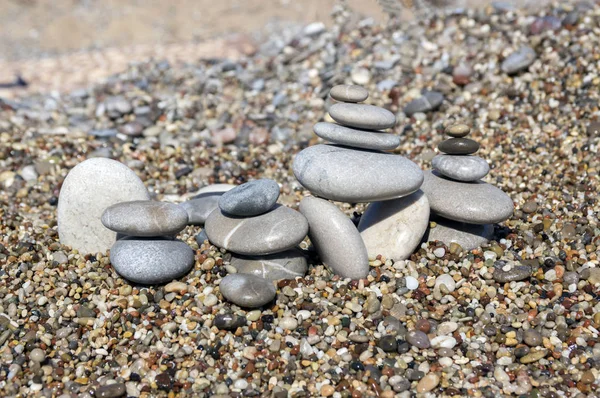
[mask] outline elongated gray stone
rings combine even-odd
[[[432,160],[432,167],[440,173],[445,176],[458,181],[470,182],[479,180],[483,178],[488,174],[490,169],[488,163],[480,157],[476,156],[449,155],[443,154],[435,156]]]
[[[341,210],[331,203],[325,200],[312,197],[306,197],[301,200],[299,211],[307,218],[309,225],[309,236],[311,241],[324,264],[330,267],[334,273],[345,278],[358,279],[366,277],[369,271],[369,266],[367,250],[363,241],[358,231],[352,222]]]
[[[241,307],[250,308],[256,308],[265,305],[274,299],[276,295],[276,289],[272,282],[258,276],[249,274],[241,274],[230,274],[224,277],[219,286],[221,294],[228,300]]]
[[[104,226],[111,230],[124,235],[145,237],[174,235],[181,231],[187,224],[188,220],[188,216],[186,211],[178,205],[170,203],[153,201],[131,201],[118,203],[107,208],[103,213],[101,219]]]
[[[233,255],[231,259],[230,264],[235,267],[238,273],[252,274],[273,281],[284,279],[292,279],[304,276],[307,271],[307,261],[305,256],[298,250],[288,250],[283,252],[267,256],[249,256]]]
[[[334,100],[344,102],[351,102],[353,103],[365,101],[369,95],[367,90],[361,86],[355,85],[338,85],[333,87],[330,91],[330,95]]]
[[[300,183],[314,194],[332,200],[354,203],[387,200],[409,195],[419,189],[423,181],[423,172],[415,163],[401,156],[385,152],[347,148],[342,146],[326,144],[313,146],[305,149],[296,155],[293,164],[293,172]]]
[[[195,253],[186,243],[179,240],[159,238],[126,237],[118,241],[111,247],[110,260],[114,268],[121,276],[130,281],[143,284],[158,284],[165,283],[189,273],[195,261]]]
[[[493,225],[489,224],[478,225],[454,221],[439,217],[436,217],[431,220],[436,222],[436,226],[428,230],[425,240],[430,242],[435,241],[439,241],[444,243],[448,246],[453,242],[459,244],[464,250],[469,251],[482,246],[493,238],[494,230]]]
[[[189,200],[179,204],[188,214],[188,225],[203,225],[211,212],[217,208],[220,197],[226,192],[236,187],[236,185],[228,184],[212,184],[201,189]]]
[[[385,109],[371,105],[364,104],[342,103],[333,104],[329,109],[329,114],[334,120],[343,125],[357,128],[375,130],[381,130],[393,127],[396,121],[395,117],[393,113]]]
[[[537,57],[535,50],[528,46],[523,46],[516,51],[511,54],[502,62],[501,67],[502,71],[508,74],[513,74],[528,68],[535,60]]]
[[[358,229],[367,249],[369,258],[374,260],[377,255],[384,255],[387,259],[402,260],[408,258],[419,244],[428,227],[430,209],[426,195],[420,190],[406,197],[387,201],[375,202],[370,204],[361,218]]]
[[[369,130],[363,130],[347,127],[332,123],[321,122],[316,124],[313,128],[316,135],[324,139],[332,142],[336,144],[366,149],[379,150],[392,150],[399,146],[400,142],[400,137],[392,134]]]
[[[211,243],[236,253],[246,255],[266,255],[281,252],[294,247],[302,241],[308,232],[308,223],[305,217],[297,211],[281,205],[276,205],[272,211],[254,217],[242,218],[228,215],[217,209],[210,214],[205,224],[205,231]]]
[[[444,97],[441,93],[434,91],[426,91],[422,96],[411,101],[404,109],[404,113],[409,117],[416,113],[421,112],[423,113],[435,110],[443,103]]]
[[[477,224],[491,224],[501,222],[511,217],[514,207],[511,198],[499,189],[483,181],[467,182],[454,181],[442,176],[438,172],[426,171],[424,182],[421,188],[427,195],[432,211],[441,216],[456,221]]]
[[[120,202],[135,200],[149,200],[150,196],[143,183],[133,171],[118,161],[104,158],[93,158],[84,161],[73,168],[67,176],[60,191],[57,214],[58,231],[61,243],[70,246],[82,253],[89,253],[106,252],[116,240],[116,233],[104,227],[101,221],[101,215],[107,207]]]
[[[279,196],[279,186],[274,180],[268,179],[259,179],[240,185],[233,189],[228,191],[221,196],[219,200],[219,207],[225,212],[231,215],[238,216],[254,216],[262,214],[270,210],[275,204]]]

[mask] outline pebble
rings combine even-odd
[[[435,156],[432,160],[432,168],[444,176],[456,180],[466,182],[472,182],[484,178],[489,172],[490,168],[487,162],[483,159],[477,156],[470,156],[448,155],[444,154]]]
[[[406,287],[410,290],[414,290],[418,289],[419,285],[419,283],[417,279],[411,276],[407,276],[406,278],[405,276],[405,281]]]
[[[101,219],[103,225],[107,228],[113,231],[124,235],[141,237],[162,236],[170,236],[175,235],[182,230],[187,225],[188,219],[188,215],[186,211],[177,205],[171,203],[152,201],[129,201],[115,204],[107,208],[103,213]]]
[[[311,146],[297,154],[294,160],[293,167],[294,174],[300,183],[314,194],[332,200],[353,203],[379,201],[393,199],[409,195],[419,189],[423,181],[423,172],[415,163],[403,157],[390,153],[354,149],[328,144]]]
[[[515,281],[519,281],[527,279],[531,276],[532,270],[530,266],[526,265],[519,265],[513,266],[510,270],[506,271],[499,268],[495,268],[493,274],[493,279],[497,282],[501,283],[505,283]]]
[[[429,338],[425,333],[419,330],[414,330],[409,332],[406,336],[406,341],[413,346],[423,349],[429,348],[431,346]]]
[[[337,122],[345,126],[371,130],[381,130],[394,127],[396,119],[393,113],[383,108],[365,104],[341,103],[336,103],[329,108],[329,115]]]
[[[61,243],[77,250],[81,253],[91,253],[106,252],[116,240],[116,233],[105,228],[101,221],[102,214],[106,208],[117,203],[134,200],[149,200],[150,196],[142,181],[131,169],[121,163],[114,160],[103,158],[93,158],[81,162],[70,171],[64,181],[59,196],[57,214],[58,231]]]
[[[46,358],[45,352],[39,348],[35,348],[30,352],[29,356],[32,361],[39,363],[44,362]]]
[[[237,273],[225,276],[222,280],[219,286],[222,294],[227,300],[241,307],[248,308],[258,308],[272,301],[276,295],[276,289],[272,282],[257,276],[249,274],[241,274]]]
[[[375,131],[363,130],[347,127],[332,123],[320,122],[313,127],[315,134],[320,137],[336,144],[359,148],[377,150],[392,150],[400,145],[400,136]]]
[[[510,74],[514,74],[526,69],[536,60],[537,56],[535,50],[528,46],[524,46],[519,49],[508,56],[501,64],[501,68],[504,73]]]
[[[534,351],[522,357],[520,360],[521,363],[526,364],[536,362],[545,357],[546,356],[548,351],[545,349],[539,349],[541,350]]]
[[[297,277],[302,277],[306,274],[308,267],[306,257],[300,250],[288,250],[283,252],[267,256],[247,256],[233,255],[231,259],[231,265],[240,273],[251,274],[273,281],[285,279],[294,279]]]
[[[115,398],[124,396],[126,393],[126,387],[124,383],[112,383],[114,384],[109,384],[101,386],[95,390],[95,397],[100,398]]]
[[[298,326],[298,321],[293,317],[282,317],[284,318],[280,319],[278,324],[282,329],[287,330],[295,330]]]
[[[426,113],[435,110],[442,104],[444,100],[444,96],[442,93],[435,91],[426,91],[422,96],[411,101],[404,109],[404,113],[408,116],[412,116],[416,113]]]
[[[438,145],[438,149],[442,152],[451,155],[470,155],[478,151],[480,146],[476,141],[466,138],[452,138],[447,140],[443,141]]]
[[[380,348],[385,352],[396,352],[397,348],[397,342],[395,337],[393,336],[384,336],[378,340],[377,345]]]
[[[450,136],[454,138],[462,138],[466,136],[470,133],[471,130],[469,126],[465,124],[462,124],[458,123],[460,124],[454,124],[449,126],[445,129],[445,133]]]
[[[217,314],[214,318],[212,324],[216,327],[221,330],[234,330],[240,327],[245,326],[247,322],[245,317],[227,313],[225,314]]]
[[[334,100],[342,102],[350,102],[355,103],[364,101],[368,98],[369,94],[367,90],[361,86],[355,85],[337,85],[330,90],[329,94]]]
[[[195,253],[186,243],[178,240],[154,238],[128,237],[116,242],[110,250],[110,260],[117,273],[132,282],[144,284],[159,284],[169,282],[188,273],[195,263]]]
[[[370,258],[374,258],[378,255],[382,255],[386,258],[398,261],[409,258],[419,244],[429,225],[429,204],[427,198],[422,191],[418,191],[403,198],[371,203],[365,211],[358,225],[358,230],[363,240]]]
[[[279,185],[274,181],[270,179],[260,179],[245,183],[224,193],[219,200],[219,206],[222,211],[230,215],[242,217],[250,217],[259,215],[267,212],[273,208],[279,196]]]
[[[427,196],[432,210],[438,215],[456,221],[475,224],[490,224],[502,222],[512,215],[514,206],[511,198],[499,189],[485,182],[477,182],[467,183],[449,180],[430,171],[426,171],[423,185],[421,187]]]
[[[439,217],[435,217],[431,219],[435,222],[435,226],[429,229],[425,237],[425,241],[432,242],[437,241],[442,242],[449,246],[453,242],[459,245],[464,251],[469,251],[484,245],[494,237],[494,227],[490,224],[479,225],[453,221]]]
[[[451,293],[452,292],[456,289],[456,283],[452,277],[448,274],[442,274],[436,278],[435,284],[435,288],[436,288],[440,289],[441,285],[445,285],[447,290]]]
[[[325,200],[312,197],[304,197],[301,202],[299,209],[309,222],[309,237],[323,263],[329,266],[335,274],[345,278],[356,279],[365,278],[369,270],[369,264],[367,250],[359,233],[352,221],[335,205]]]
[[[538,346],[542,344],[543,340],[541,333],[533,329],[529,329],[524,331],[523,336],[523,340],[528,346],[533,347]]]
[[[223,194],[225,192],[210,192],[197,195],[193,198],[185,202],[180,203],[179,206],[187,212],[188,216],[188,225],[203,225],[211,212],[218,208],[219,199]]]
[[[212,212],[205,224],[205,230],[210,242],[220,247],[235,253],[245,255],[266,255],[281,252],[293,248],[303,240],[308,231],[308,223],[305,217],[298,212],[282,205],[276,205],[272,211],[250,218],[240,218],[227,215],[218,209]]]
[[[429,392],[436,388],[439,385],[440,379],[439,375],[436,373],[429,373],[422,378],[417,385],[416,389],[417,393],[422,393]]]

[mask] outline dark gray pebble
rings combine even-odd
[[[279,186],[274,180],[268,179],[258,179],[238,186],[223,194],[219,200],[219,206],[222,211],[230,215],[242,217],[251,217],[265,213],[272,209],[278,199],[280,192]]]
[[[521,265],[519,266],[514,266],[510,271],[505,271],[500,268],[494,269],[493,275],[493,279],[497,282],[501,283],[505,283],[513,281],[520,281],[529,278],[532,272],[532,267],[525,265]]]
[[[383,350],[385,352],[395,352],[397,349],[398,344],[397,343],[395,336],[391,336],[387,335],[389,336],[384,336],[377,341],[377,346]]]
[[[234,330],[238,328],[238,327],[242,327],[246,325],[247,320],[244,316],[240,316],[233,314],[219,314],[214,317],[213,324],[214,326],[221,330]]]
[[[430,347],[430,341],[428,336],[424,332],[417,330],[413,330],[408,333],[406,337],[406,341],[410,344],[421,349],[425,349]]]
[[[452,155],[469,155],[477,152],[480,146],[476,141],[466,138],[452,138],[441,142],[438,146],[438,148],[441,152]]]

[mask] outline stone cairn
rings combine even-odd
[[[300,212],[307,218],[310,227],[309,236],[322,261],[340,276],[355,279],[367,277],[369,269],[369,259],[375,260],[375,256],[382,255],[387,258],[400,259],[408,257],[419,243],[427,227],[429,216],[428,200],[419,189],[423,181],[423,173],[417,165],[404,157],[383,151],[395,149],[400,143],[400,137],[381,131],[395,126],[395,116],[386,109],[360,103],[368,98],[368,92],[360,86],[340,85],[330,91],[331,99],[339,101],[329,108],[330,117],[338,123],[316,123],[313,131],[320,137],[333,143],[311,146],[298,153],[293,164],[293,172],[300,183],[318,197],[305,197],[300,204]],[[349,203],[372,202],[363,216],[357,229],[350,219],[336,206],[325,199]]]
[[[438,148],[442,154],[435,156],[432,161],[433,171],[425,171],[425,179],[422,189],[428,197],[436,227],[429,229],[428,241],[456,242],[465,250],[471,250],[487,242],[493,235],[493,224],[504,221],[512,215],[514,205],[509,196],[499,189],[481,180],[489,173],[489,165],[483,158],[473,155],[480,147],[476,141],[465,137],[470,133],[470,128],[463,124],[456,124],[449,127],[445,131],[451,138],[439,143]]]

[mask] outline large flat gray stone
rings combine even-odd
[[[476,156],[449,155],[443,154],[435,156],[432,160],[432,167],[443,175],[452,179],[465,182],[470,182],[479,180],[485,177],[489,172],[490,168],[488,164],[483,158]]]
[[[343,103],[339,103],[332,105],[329,109],[329,115],[337,122],[343,125],[357,128],[373,130],[381,130],[394,127],[396,120],[393,113],[383,108],[365,104]]]
[[[250,308],[256,308],[265,305],[274,299],[276,295],[276,289],[272,282],[263,278],[250,274],[229,274],[223,278],[219,286],[221,294],[228,300],[241,307]]]
[[[336,144],[360,148],[376,150],[392,150],[399,146],[400,142],[400,137],[396,135],[370,130],[362,130],[339,125],[333,123],[319,122],[313,128],[315,134],[320,137]]]
[[[252,274],[273,281],[285,279],[294,279],[297,277],[302,277],[306,274],[308,265],[306,258],[301,251],[293,249],[267,256],[244,256],[233,254],[230,263],[234,267],[235,267],[238,273]]]
[[[311,241],[324,264],[330,267],[334,273],[345,278],[358,279],[365,278],[369,271],[369,263],[366,247],[358,231],[350,219],[335,205],[325,200],[312,197],[305,197],[301,201],[299,209],[309,222],[309,236]]]
[[[296,155],[293,164],[293,172],[300,183],[314,194],[332,200],[354,203],[387,200],[406,196],[416,191],[421,185],[423,181],[423,172],[415,163],[401,156],[384,152],[343,147],[343,146],[326,144],[313,146],[305,149]]]

